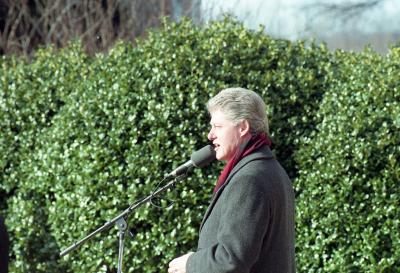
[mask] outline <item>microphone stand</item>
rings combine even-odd
[[[88,235],[82,239],[74,243],[70,246],[64,250],[59,253],[61,257],[76,249],[93,237],[97,234],[108,229],[116,223],[118,228],[119,246],[118,265],[118,269],[117,273],[122,273],[122,263],[124,247],[124,241],[127,228],[127,224],[126,220],[129,215],[136,209],[152,199],[155,195],[156,196],[170,188],[176,183],[182,180],[187,176],[186,173],[176,177],[167,184],[156,191],[152,194],[132,204],[120,214],[111,220],[107,222],[102,226]]]

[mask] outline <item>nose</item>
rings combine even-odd
[[[211,141],[215,139],[215,134],[214,136],[213,128],[211,128],[208,134],[208,139]]]

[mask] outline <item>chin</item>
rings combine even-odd
[[[216,159],[219,161],[228,161],[225,157],[219,156],[217,154]]]
[[[224,159],[224,157],[223,156],[218,154],[217,152],[216,155],[216,159],[219,161],[223,161]]]

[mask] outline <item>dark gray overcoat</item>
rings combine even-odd
[[[198,249],[189,257],[186,267],[188,273],[290,273],[295,272],[294,231],[294,195],[292,185],[285,171],[271,153],[269,147],[265,146],[245,157],[236,164],[224,184],[213,197],[201,224],[198,245]]]

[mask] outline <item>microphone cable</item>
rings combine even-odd
[[[175,200],[173,200],[166,198],[162,199],[162,198],[155,195],[155,194],[161,187],[162,183],[164,183],[167,179],[169,177],[164,177],[154,188],[150,196],[151,196],[150,200],[150,204],[155,207],[161,209],[167,209],[173,206],[175,202]],[[174,181],[172,186],[175,187],[175,185],[178,181],[187,176],[187,175],[191,168],[188,168],[185,173],[182,174],[173,178],[173,182]],[[155,199],[159,199],[161,200],[160,202],[164,201],[162,200],[167,200],[169,203],[166,207],[160,206],[162,205],[158,205],[152,200]]]

